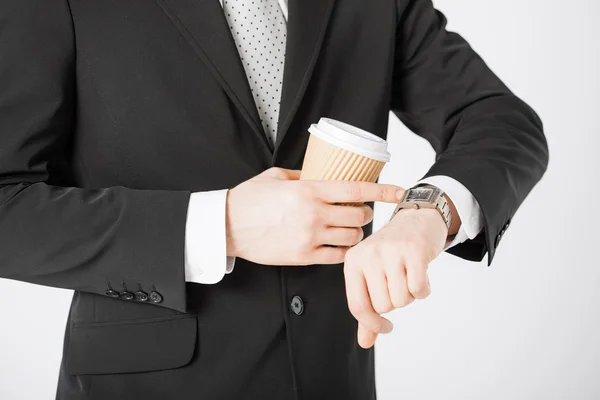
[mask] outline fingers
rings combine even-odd
[[[292,170],[275,167],[268,169],[258,176],[266,178],[276,179],[281,180],[300,180],[301,171],[296,170]]]
[[[381,315],[390,312],[395,308],[391,301],[388,288],[388,284],[385,272],[383,270],[371,268],[364,271],[367,284],[368,291],[372,306],[375,312]]]
[[[408,288],[407,278],[404,266],[400,268],[393,268],[387,271],[387,288],[389,292],[390,300],[394,308],[402,308],[412,303],[415,299]]]
[[[403,191],[403,189],[397,186],[366,182],[327,181],[314,182],[317,185],[320,197],[324,201],[328,203],[354,203],[377,202],[398,203],[398,191]]]
[[[358,323],[357,341],[360,346],[365,349],[368,349],[374,346],[379,334],[371,332],[365,328],[362,324]]]
[[[392,331],[393,327],[392,323],[388,320],[380,316],[373,308],[364,276],[357,271],[347,270],[345,276],[346,287],[349,309],[352,314],[363,327],[368,331],[374,333],[388,333]],[[367,343],[370,335],[366,335],[366,341]]]
[[[408,291],[415,299],[425,299],[431,294],[431,290],[427,270],[427,263],[418,260],[407,262],[407,268],[406,272]]]
[[[311,264],[321,264],[328,265],[339,264],[343,262],[346,254],[350,247],[334,247],[322,246],[313,251],[312,256]]]
[[[324,212],[324,221],[327,226],[338,227],[361,227],[366,225],[372,221],[374,213],[372,208],[366,205],[348,206],[330,205],[326,205]]]
[[[332,227],[330,228],[326,228],[321,234],[320,243],[324,245],[351,247],[356,245],[363,239],[364,235],[362,228],[338,228]]]

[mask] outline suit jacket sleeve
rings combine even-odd
[[[88,189],[65,186],[58,171],[67,163],[73,130],[75,91],[74,83],[75,53],[70,13],[65,0],[2,0],[0,7],[0,277],[55,287],[105,294],[109,282],[116,291],[123,291],[123,283],[130,292],[137,292],[139,285],[148,293],[155,289],[164,298],[159,305],[185,312],[184,246],[185,224],[190,192],[134,190],[123,187]]]
[[[397,5],[397,34],[391,108],[407,127],[427,140],[436,151],[436,161],[425,176],[446,175],[462,183],[474,196],[481,208],[484,220],[484,229],[480,235],[449,250],[449,252],[470,260],[479,261],[488,253],[488,264],[491,264],[495,251],[515,212],[546,170],[548,159],[548,149],[541,122],[533,110],[511,92],[490,69],[462,37],[446,30],[446,18],[433,5],[430,0],[398,0]]]

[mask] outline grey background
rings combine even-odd
[[[550,169],[514,218],[491,269],[482,264],[469,263],[444,254],[429,268],[433,291],[431,298],[390,314],[396,331],[379,340],[377,348],[377,376],[380,399],[442,399],[447,400],[600,399],[600,390],[600,266],[597,260],[600,219],[599,194],[600,164],[598,160],[600,100],[600,40],[600,3],[595,0],[436,0],[435,4],[450,18],[449,28],[463,34],[505,82],[538,111],[544,121],[551,151]],[[64,329],[71,292],[0,280],[0,399],[54,399]],[[395,118],[390,123],[391,150],[395,160],[383,172],[382,182],[411,186],[433,162],[433,152],[424,141],[408,132]],[[377,209],[376,226],[382,225],[394,207],[382,206]]]

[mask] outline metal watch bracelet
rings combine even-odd
[[[440,189],[431,185],[421,185],[408,189],[405,193],[401,201],[397,206],[391,217],[392,219],[401,209],[414,208],[412,209],[429,208],[436,208],[441,215],[449,231],[452,224],[452,218],[453,216],[449,202],[444,192]],[[411,199],[411,191],[415,191],[426,188],[431,191],[427,199]]]

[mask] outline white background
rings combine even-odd
[[[600,3],[595,0],[438,0],[434,3],[449,17],[449,28],[465,36],[506,84],[536,109],[544,121],[551,152],[549,171],[518,212],[506,234],[491,268],[443,254],[431,267],[432,297],[390,315],[396,330],[377,342],[377,377],[379,400],[411,399],[442,400],[600,399],[600,264],[597,259],[600,219],[600,163],[598,159],[600,124]],[[0,399],[54,399],[63,335],[71,292],[0,280]],[[433,153],[427,144],[392,119],[390,138],[394,160],[385,170],[381,181],[409,186],[425,172],[433,161]],[[380,227],[392,208],[378,207],[376,225]]]

